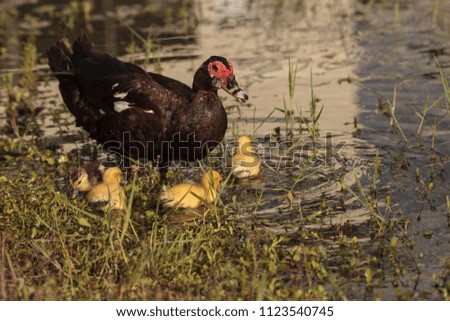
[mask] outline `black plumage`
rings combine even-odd
[[[58,41],[48,49],[49,66],[59,82],[59,88],[63,99],[71,113],[75,116],[77,126],[81,126],[109,152],[147,161],[151,160],[166,163],[171,160],[180,160],[193,161],[202,158],[223,139],[227,126],[227,115],[217,94],[219,87],[245,102],[249,97],[238,87],[231,63],[223,57],[213,56],[205,61],[195,73],[192,88],[178,81],[159,74],[149,73],[134,64],[123,62],[109,55],[95,52],[85,33],[81,32],[70,49],[62,39]]]

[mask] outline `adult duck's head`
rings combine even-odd
[[[248,100],[248,95],[239,87],[234,74],[232,65],[230,61],[223,57],[217,56],[212,56],[202,64],[202,65],[197,71],[194,77],[194,82],[193,87],[194,91],[201,89],[208,89],[216,91],[221,88],[236,98],[244,102]]]

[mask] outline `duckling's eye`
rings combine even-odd
[[[82,179],[79,179],[77,183],[77,184],[81,184],[82,183]]]

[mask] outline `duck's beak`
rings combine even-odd
[[[228,76],[228,80],[225,86],[222,86],[222,90],[223,89],[231,95],[240,100],[244,102],[246,102],[249,98],[247,94],[239,87],[234,75],[229,77]]]

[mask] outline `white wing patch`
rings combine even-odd
[[[118,101],[114,103],[114,110],[119,113],[120,112],[126,110],[126,109],[135,108],[135,106],[125,101]],[[154,111],[152,110],[145,110],[143,109],[144,112],[150,114],[154,114]]]
[[[116,101],[118,102],[114,102],[114,110],[119,113],[120,112],[133,107],[128,102],[124,101]]]
[[[114,110],[119,113],[127,109],[137,107],[133,104],[135,103],[130,103],[124,100],[130,91],[131,89],[125,92],[121,92],[119,91],[114,93],[113,96],[116,99],[118,99],[118,101],[114,102]],[[152,114],[154,114],[154,111],[150,109],[148,110],[143,109],[145,113]],[[114,83],[111,89],[114,90],[118,85],[119,87],[119,83]],[[103,110],[99,110],[102,115],[106,114]]]
[[[129,91],[125,92],[117,92],[113,94],[113,97],[119,99],[123,99],[128,95]]]

